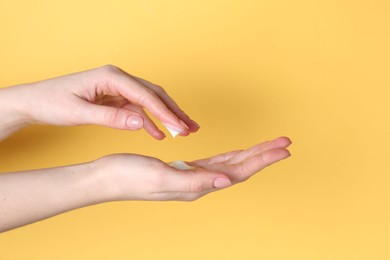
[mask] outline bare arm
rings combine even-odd
[[[291,142],[288,138],[282,137],[269,142],[262,143],[245,150],[239,150],[187,163],[194,168],[186,170],[179,170],[155,158],[131,154],[110,155],[89,163],[46,169],[0,174],[0,232],[41,220],[74,209],[107,201],[126,200],[180,200],[189,201],[197,199],[209,193],[246,180],[257,172],[270,165],[289,156],[287,149]],[[124,130],[137,130],[144,128],[150,135],[159,140],[163,139],[165,135],[144,112],[145,108],[158,120],[183,136],[197,131],[200,127],[183,112],[161,87],[131,75],[113,66],[105,66],[92,70],[73,74],[40,82],[0,89],[0,141],[26,125],[37,123],[41,124],[66,125],[96,124]]]
[[[187,170],[179,170],[155,158],[131,154],[122,154],[110,155],[88,163],[55,168],[21,172],[0,174],[0,232],[21,226],[71,210],[103,202],[123,200],[169,200],[190,201],[195,200],[207,194],[246,180],[264,168],[278,161],[291,156],[286,148],[291,144],[289,138],[281,137],[269,142],[258,144],[248,149],[235,151],[187,163],[194,168]]]
[[[99,188],[99,182],[95,175],[90,173],[90,163],[63,167],[11,173],[0,173],[0,232],[24,225],[77,208],[102,202],[106,199],[103,192],[95,193]]]
[[[94,124],[124,130],[136,130],[143,129],[156,139],[161,140],[166,136],[145,112],[145,109],[158,120],[167,126],[184,136],[197,131],[199,127],[196,122],[191,119],[161,87],[143,79],[131,75],[112,65],[107,65],[98,68],[33,83],[0,89],[0,141],[25,125],[37,123],[43,124],[73,126],[87,124]]]
[[[13,90],[19,87],[15,87],[11,88],[0,88],[0,141],[6,138],[13,133],[27,125],[31,123],[29,119],[24,113],[21,107],[16,103],[21,98],[18,96],[19,92]]]

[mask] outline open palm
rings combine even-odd
[[[232,182],[236,183],[244,181],[262,169],[274,163],[290,156],[290,152],[286,149],[291,143],[290,139],[286,137],[280,137],[270,141],[261,143],[245,150],[238,150],[225,153],[211,157],[190,162],[188,164],[196,168],[201,168],[207,170],[221,172],[229,176]]]

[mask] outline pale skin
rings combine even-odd
[[[0,232],[6,231],[75,209],[104,202],[124,200],[150,200],[163,201],[167,200],[192,201],[210,193],[244,181],[266,167],[290,156],[287,148],[292,142],[286,137],[280,137],[273,140],[257,144],[247,149],[234,151],[186,163],[195,168],[188,170],[179,170],[156,158],[133,154],[114,154],[81,164],[52,168],[0,174]],[[94,124],[125,130],[138,130],[143,128],[153,137],[159,140],[165,139],[165,135],[146,114],[145,109],[158,120],[179,131],[182,137],[198,131],[199,125],[187,116],[161,87],[142,79],[129,74],[114,66],[109,65],[95,69],[34,83],[26,84],[0,89],[0,141],[20,129],[31,124],[73,125]]]

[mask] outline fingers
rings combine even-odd
[[[249,157],[267,150],[275,148],[284,148],[288,147],[291,143],[290,139],[286,137],[278,137],[276,139],[258,144],[246,150],[238,150],[225,153],[209,158],[202,159],[194,161],[191,163],[199,167],[206,167],[213,164],[219,164],[224,162],[228,162],[230,164],[235,164],[240,162],[244,160]]]
[[[206,170],[178,170],[170,168],[170,173],[164,176],[170,176],[165,178],[162,187],[162,192],[171,192],[194,193],[199,194],[203,192],[212,190],[225,188],[231,185],[232,183],[229,178],[225,175],[221,173],[214,172]]]
[[[237,173],[238,181],[242,181],[247,179],[256,173],[260,171],[266,167],[271,165],[281,160],[288,158],[290,155],[289,151],[284,148],[274,148],[261,153],[246,159],[238,164],[232,165],[232,171]]]
[[[81,101],[85,104],[82,105],[86,108],[82,115],[77,116],[83,118],[85,122],[109,127],[118,129],[129,130],[138,130],[144,128],[150,135],[159,140],[165,139],[165,134],[159,130],[157,126],[143,110],[142,108],[136,105],[130,104],[126,104],[121,107],[112,106],[107,106],[108,102],[105,103],[104,106],[88,103],[90,102]],[[116,102],[115,105],[119,105]],[[83,122],[79,122],[82,124]]]
[[[244,160],[239,163],[235,164],[229,164],[225,162],[214,164],[207,166],[207,169],[222,172],[227,174],[231,179],[235,183],[241,182],[247,179],[256,173],[260,171],[266,167],[281,160],[289,157],[290,153],[284,148],[274,148],[255,155]]]
[[[191,164],[192,164],[199,167],[207,167],[208,165],[221,163],[226,161],[232,158],[238,154],[242,152],[242,150],[235,150],[237,151],[233,151],[229,152],[214,156],[210,158],[201,159],[191,162]]]
[[[239,150],[226,153],[210,158],[194,161],[188,165],[199,167],[194,170],[174,170],[167,181],[164,186],[164,192],[169,194],[175,199],[193,200],[202,196],[219,188],[225,188],[230,186],[235,183],[241,182],[249,178],[266,167],[272,164],[289,157],[291,153],[286,149],[292,142],[286,137],[279,137],[272,141],[256,145],[244,151]]]
[[[81,99],[82,105],[85,109],[80,112],[78,111],[74,111],[75,122],[83,125],[86,121],[90,124],[94,124],[99,125],[120,129],[127,130],[138,130],[143,128],[145,119],[141,113],[134,112],[127,109],[114,107],[104,106],[93,104]]]
[[[156,125],[150,118],[143,110],[141,107],[131,104],[127,104],[122,107],[125,109],[136,112],[142,116],[144,120],[144,125],[143,127],[145,130],[147,132],[156,139],[161,140],[165,138],[165,135],[161,130],[160,131]]]
[[[226,153],[217,156],[196,161],[189,164],[209,170],[226,173],[231,179],[235,183],[243,181],[247,179],[257,172],[274,163],[290,156],[290,152],[286,149],[291,143],[290,139],[286,137],[280,137],[271,141],[262,143],[254,146],[246,150],[239,150]]]
[[[137,80],[131,77],[126,73],[118,68],[109,67],[109,70],[111,70],[111,74],[110,88],[116,89],[119,93],[121,95],[133,103],[134,103],[145,108],[155,117],[163,123],[167,124],[175,128],[182,135],[188,135],[189,129],[188,125],[180,119],[178,115],[168,107],[169,105],[165,103],[160,97],[163,94],[158,94],[153,90],[145,86]]]
[[[237,154],[235,156],[228,159],[228,163],[231,164],[236,164],[252,156],[271,149],[280,148],[284,148],[288,147],[291,143],[290,139],[286,137],[279,137],[275,139],[274,140],[265,142],[260,144],[258,144],[246,150],[244,150]]]
[[[166,93],[164,89],[159,86],[152,83],[144,79],[137,77],[133,75],[128,75],[150,89],[154,91],[160,99],[164,102],[167,107],[177,115],[180,119],[186,123],[189,128],[190,133],[191,132],[196,132],[200,127],[196,122],[191,119],[190,118],[184,111],[180,109],[176,102]]]
[[[130,111],[135,112],[139,115],[144,119],[144,123],[143,128],[151,135],[155,138],[159,140],[161,140],[165,138],[165,134],[161,131],[160,131],[156,125],[145,112],[142,108],[136,105],[129,103],[129,101],[121,96],[111,96],[106,95],[102,96],[98,96],[95,100],[94,104],[97,104],[105,106],[110,107],[122,108]]]

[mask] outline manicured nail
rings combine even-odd
[[[159,134],[163,140],[166,136],[165,133],[164,133],[161,131],[159,131]]]
[[[126,122],[127,126],[131,129],[137,130],[142,128],[143,126],[143,118],[140,117],[135,115],[133,115],[128,117]]]
[[[180,124],[186,129],[188,130],[189,128],[186,123],[185,123],[181,120],[179,120]]]
[[[226,178],[216,178],[213,183],[215,188],[225,188],[231,186],[232,184],[230,180]]]
[[[200,126],[200,125],[193,120],[191,118],[191,121],[199,130]]]

